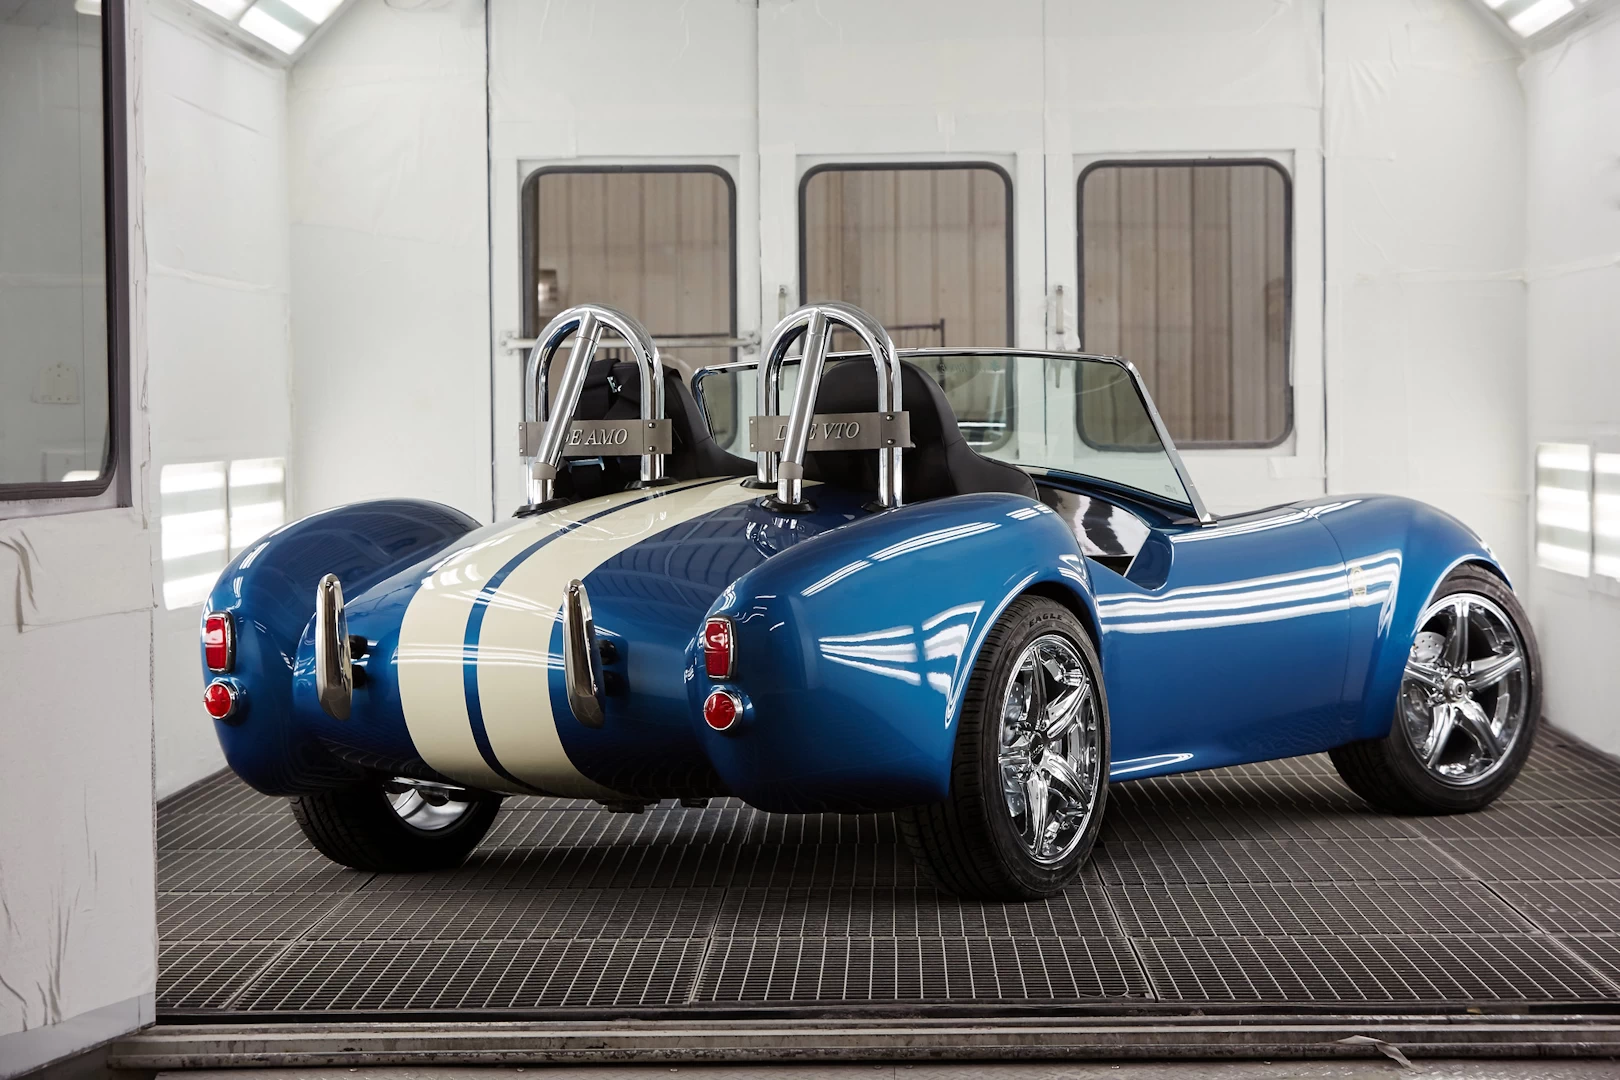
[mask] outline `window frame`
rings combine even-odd
[[[103,214],[105,235],[108,405],[106,458],[95,481],[0,483],[0,519],[130,506],[132,494],[129,466],[130,392],[130,284],[128,256],[127,77],[127,42],[125,0],[103,0],[101,13],[102,87]]]
[[[729,207],[728,224],[730,234],[729,255],[729,336],[734,339],[738,337],[738,296],[739,290],[737,185],[732,173],[720,165],[704,163],[617,163],[594,165],[548,165],[534,169],[524,177],[519,190],[520,214],[520,325],[524,337],[536,337],[543,328],[538,319],[534,274],[540,236],[538,188],[542,176],[556,174],[578,174],[591,175],[660,173],[711,174],[721,178],[726,186]],[[640,321],[640,312],[627,312]],[[647,328],[656,337],[656,328]]]
[[[1006,347],[1012,347],[1015,342],[1015,258],[1014,181],[1008,170],[996,162],[984,160],[941,161],[880,161],[822,162],[806,168],[799,180],[797,198],[797,265],[799,304],[808,303],[808,243],[807,199],[809,183],[818,175],[828,172],[924,171],[955,171],[981,169],[994,172],[1003,182],[1005,195],[1006,248]]]
[[[1273,157],[1245,156],[1099,158],[1086,163],[1077,176],[1074,192],[1076,271],[1076,331],[1081,348],[1085,349],[1085,281],[1084,191],[1086,182],[1092,172],[1101,168],[1151,168],[1261,166],[1274,170],[1283,182],[1283,314],[1282,341],[1285,377],[1284,392],[1284,424],[1277,438],[1267,441],[1217,441],[1191,440],[1176,443],[1181,449],[1193,451],[1246,451],[1274,449],[1289,443],[1296,434],[1294,302],[1296,289],[1294,176],[1286,165]],[[1079,428],[1079,409],[1076,413],[1077,437],[1086,438]]]
[[[1006,280],[1005,347],[1012,348],[1016,342],[1015,210],[1013,177],[1005,167],[995,162],[981,159],[966,160],[900,161],[823,161],[806,168],[800,177],[797,196],[797,265],[799,304],[808,304],[808,188],[814,177],[827,172],[867,172],[890,171],[928,172],[974,170],[981,169],[991,171],[1002,180],[1004,193]],[[1008,377],[1005,386],[1007,409],[1012,413],[1017,408],[1017,388],[1015,379]],[[1011,435],[1004,431],[1000,440],[984,444],[982,449],[1002,446]],[[951,348],[942,341],[939,348]],[[991,348],[1004,347],[984,345]]]

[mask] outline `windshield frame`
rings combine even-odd
[[[1194,516],[1203,527],[1215,524],[1216,520],[1207,508],[1189,474],[1138,369],[1123,357],[1080,352],[1028,349],[1012,347],[931,347],[896,350],[897,358],[904,360],[957,356],[1020,357],[1048,360],[1101,362],[1121,368],[1126,372],[1139,397],[1188,498]],[[699,386],[700,381],[708,375],[759,368],[759,361],[752,360],[698,369],[691,377],[692,387],[706,427],[712,430]],[[1151,496],[1148,492],[1089,474],[1043,465],[1041,471],[1085,478]],[[869,356],[866,351],[846,351],[826,355],[828,361]],[[1152,496],[1157,501],[1163,501],[1163,496]]]

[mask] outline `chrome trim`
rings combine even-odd
[[[350,718],[354,683],[352,658],[341,583],[335,574],[327,574],[318,583],[316,592],[315,637],[315,670],[318,700],[324,711],[338,721]]]
[[[1130,375],[1145,406],[1163,447],[1179,477],[1194,513],[1201,526],[1209,527],[1216,524],[1216,519],[1205,506],[1163,421],[1139,371],[1131,362],[1122,358],[1115,358],[1115,362],[1121,365]]]
[[[206,635],[208,619],[219,617],[223,620],[226,652],[225,666],[217,668],[208,665],[209,670],[218,673],[229,673],[234,670],[235,652],[236,647],[234,629],[234,620],[228,612],[218,611],[209,611],[204,613],[203,622],[203,630]],[[205,644],[205,666],[206,664],[206,642]]]
[[[751,349],[759,346],[760,340],[758,333],[750,333],[738,336],[716,335],[653,335],[649,338],[658,348],[683,349],[735,348],[740,349]],[[531,350],[541,338],[525,338],[509,331],[502,335],[499,345],[501,350],[511,352]]]
[[[757,455],[757,483],[777,485],[777,502],[786,507],[803,506],[802,487],[804,458],[817,393],[827,357],[827,342],[832,326],[842,326],[859,335],[878,369],[877,413],[903,413],[900,364],[893,342],[881,324],[862,310],[844,303],[809,304],[789,314],[773,330],[761,361],[757,414],[769,417],[780,413],[780,376],[788,348],[802,337],[804,341],[801,372],[789,418],[782,452],[760,450]],[[885,509],[902,505],[901,447],[879,449],[878,503]]]
[[[584,727],[600,729],[605,721],[601,660],[588,595],[581,580],[573,579],[565,587],[562,609],[563,619],[564,666],[567,699],[575,717]]]
[[[1134,365],[1122,357],[1073,351],[1036,350],[1011,347],[931,347],[895,351],[896,360],[908,360],[932,357],[971,356],[1015,357],[1069,361],[1084,360],[1113,364],[1123,368],[1130,376],[1144,402],[1165,451],[1183,486],[1194,515],[1202,526],[1215,525],[1217,519],[1207,508],[1189,474],[1182,458],[1167,430],[1141,375]],[[759,361],[743,361],[703,368],[693,373],[691,380],[695,389],[701,379],[709,375],[759,368]],[[862,351],[846,351],[827,355],[824,360],[842,360],[872,355]],[[766,479],[761,465],[760,480]],[[760,384],[763,392],[765,381],[762,377]]]
[[[524,392],[524,427],[542,420],[546,425],[535,454],[523,456],[528,472],[529,507],[550,501],[585,377],[604,330],[611,329],[627,342],[635,358],[641,379],[641,420],[662,422],[666,417],[664,385],[659,351],[642,324],[618,310],[597,305],[585,304],[569,308],[552,319],[535,342],[526,362]],[[574,334],[574,342],[558,388],[555,417],[551,416],[550,361],[568,335]],[[641,485],[652,486],[664,482],[665,459],[660,453],[642,454]]]

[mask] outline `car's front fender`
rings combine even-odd
[[[725,733],[708,730],[700,719],[702,702],[716,683],[707,677],[696,641],[688,659],[688,695],[705,749],[727,788],[756,806],[781,811],[878,809],[938,801],[947,794],[956,734],[969,678],[990,629],[1012,599],[1035,588],[1063,596],[1091,627],[1096,625],[1088,573],[1075,537],[1060,518],[1039,502],[1011,494],[976,494],[945,499],[875,515],[775,555],[724,591],[710,611],[736,623],[737,676],[726,684],[745,702],[743,717]]]
[[[1365,495],[1342,497],[1318,507],[1319,518],[1338,543],[1346,561],[1352,593],[1350,650],[1343,696],[1354,717],[1353,735],[1355,739],[1384,738],[1389,732],[1405,667],[1420,616],[1445,578],[1460,565],[1476,564],[1508,580],[1494,553],[1474,531],[1450,515],[1427,504],[1395,496]]]

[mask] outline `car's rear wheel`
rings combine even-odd
[[[1530,751],[1540,712],[1540,659],[1529,620],[1514,594],[1498,577],[1479,567],[1461,567],[1446,578],[1419,618],[1401,682],[1391,730],[1385,738],[1360,741],[1333,750],[1330,755],[1344,782],[1375,807],[1395,813],[1449,813],[1481,809],[1500,795],[1515,779]]]
[[[377,872],[409,872],[448,868],[460,864],[485,836],[503,799],[497,794],[378,778],[350,788],[291,798],[293,815],[311,844],[333,861],[356,869]]]
[[[953,760],[950,792],[945,801],[900,812],[900,830],[926,876],[940,887],[963,897],[997,900],[1029,900],[1053,895],[1077,878],[1099,832],[1107,795],[1108,715],[1096,651],[1084,629],[1069,609],[1041,597],[1015,599],[989,634],[966,689]]]

